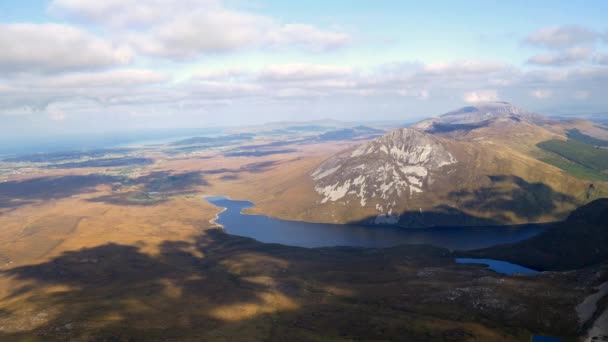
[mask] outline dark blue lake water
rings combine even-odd
[[[532,225],[501,227],[451,227],[416,229],[381,226],[343,225],[301,222],[282,220],[260,215],[242,214],[243,209],[253,207],[253,203],[246,201],[237,201],[221,196],[212,196],[204,198],[209,202],[224,209],[215,222],[222,225],[227,233],[252,238],[265,243],[278,243],[286,245],[305,247],[357,246],[364,247],[387,247],[405,244],[425,244],[457,250],[469,250],[487,247],[499,244],[516,242],[527,239],[542,232],[545,228],[538,225]]]
[[[537,336],[533,336],[532,342],[562,342],[562,340],[554,337],[549,336],[545,336],[535,335]]]
[[[496,272],[509,275],[514,274],[526,274],[530,275],[539,273],[538,271],[531,269],[515,264],[503,261],[491,259],[475,258],[457,258],[454,260],[458,263],[467,264],[481,264],[486,265],[492,270]]]

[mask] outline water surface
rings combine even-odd
[[[525,274],[530,275],[537,274],[540,272],[535,270],[528,268],[515,264],[503,261],[491,259],[477,258],[457,258],[454,260],[458,263],[467,264],[481,264],[486,265],[492,270],[496,272],[509,275],[516,274]]]
[[[356,246],[363,247],[387,247],[405,244],[426,244],[456,250],[469,250],[487,247],[499,244],[515,242],[529,238],[542,232],[545,228],[539,225],[533,225],[493,227],[451,227],[416,229],[382,226],[344,225],[302,222],[283,220],[260,215],[245,214],[240,211],[246,208],[250,208],[254,206],[252,202],[232,200],[223,196],[211,196],[204,199],[219,207],[226,208],[218,216],[215,222],[223,226],[226,232],[230,234],[248,237],[267,243],[276,243],[293,246],[310,247]]]
[[[533,336],[532,342],[562,342],[562,340],[554,337],[548,336],[534,335],[536,336]]]

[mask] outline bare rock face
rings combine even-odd
[[[418,193],[423,193],[433,181],[434,174],[441,172],[443,168],[458,162],[438,137],[412,129],[405,128],[392,132],[377,139],[336,155],[320,165],[311,175],[315,183],[315,189],[322,197],[321,203],[340,201],[348,196],[356,196],[361,207],[365,207],[375,198],[378,214],[375,223],[397,223],[400,216],[392,211],[397,204]]]

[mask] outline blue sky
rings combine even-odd
[[[608,85],[608,46],[607,2],[526,1],[326,1],[160,0],[139,1],[131,0],[28,0],[0,2],[0,121],[0,134],[17,138],[30,136],[98,132],[263,123],[270,121],[331,118],[342,120],[412,120],[480,101],[503,100],[549,114],[579,114],[608,111],[605,89]]]

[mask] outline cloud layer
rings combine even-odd
[[[134,0],[83,1],[69,0],[54,0],[50,5],[50,12],[70,18],[94,22],[115,38],[131,46],[140,53],[153,56],[178,59],[191,58],[208,53],[225,52],[257,47],[276,48],[289,46],[313,50],[321,50],[338,48],[348,44],[351,38],[346,33],[323,29],[303,23],[282,23],[270,17],[228,9],[220,1],[210,0],[186,0],[177,2],[168,0],[152,0],[143,2]]]
[[[338,26],[286,21],[257,11],[236,9],[219,0],[186,0],[177,2],[166,0],[109,0],[105,1],[52,0],[47,11],[57,23],[0,23],[0,123],[11,122],[69,125],[94,125],[110,116],[117,122],[133,122],[137,125],[163,127],[170,124],[181,124],[188,127],[239,122],[256,123],[269,120],[322,118],[361,119],[395,118],[431,114],[469,103],[499,100],[508,100],[525,106],[551,103],[556,107],[574,102],[585,108],[600,108],[607,105],[604,93],[608,83],[608,33],[574,25],[543,27],[514,39],[514,44],[527,53],[519,63],[489,58],[453,60],[448,50],[435,60],[425,61],[395,53],[392,62],[354,63],[364,36]],[[232,58],[240,53],[257,57],[256,63],[234,63]],[[391,48],[395,41],[386,41],[380,48]],[[282,54],[286,56],[283,60],[274,57]]]
[[[35,71],[44,73],[86,69],[92,69],[105,68],[127,64],[133,59],[133,53],[125,46],[117,46],[84,30],[72,26],[60,24],[0,24],[0,45],[3,49],[0,53],[0,73],[21,72],[26,71],[30,72]]]

